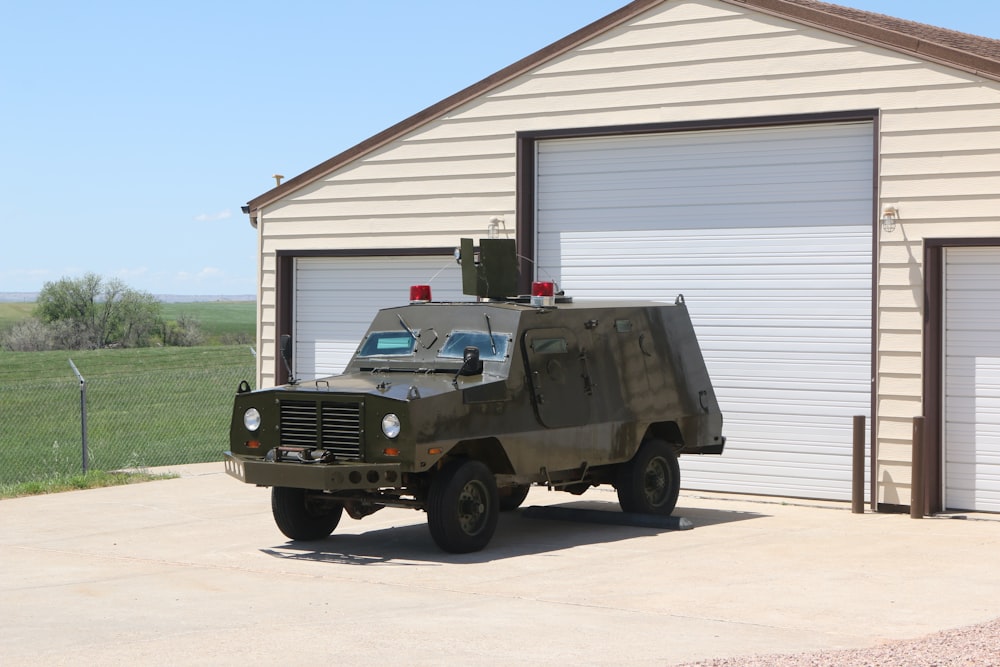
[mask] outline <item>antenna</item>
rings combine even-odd
[[[517,257],[524,260],[529,263],[535,264],[537,270],[545,274],[545,275],[555,286],[555,292],[559,293],[560,291],[558,286],[559,284],[553,275],[547,271],[544,267],[540,266],[532,259],[521,254],[517,254]]]

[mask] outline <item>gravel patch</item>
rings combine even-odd
[[[760,655],[708,660],[683,665],[678,667],[902,667],[1000,667],[1000,618],[987,623],[939,632],[920,639],[890,642],[869,648],[789,654]]]

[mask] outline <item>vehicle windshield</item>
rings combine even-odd
[[[407,331],[384,331],[372,332],[366,339],[358,355],[360,357],[383,356],[405,356],[413,354],[416,344],[416,338]],[[419,335],[418,331],[413,333]]]
[[[486,361],[504,361],[507,356],[508,345],[511,339],[511,335],[506,333],[492,333],[492,345],[490,333],[483,331],[452,331],[448,336],[446,341],[437,357],[446,358],[463,359],[465,347],[477,347],[480,352],[480,359]]]

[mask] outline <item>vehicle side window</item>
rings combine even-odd
[[[477,347],[480,352],[480,359],[486,361],[503,361],[507,358],[508,345],[512,335],[505,333],[493,333],[491,342],[490,333],[483,331],[452,331],[438,354],[438,358],[463,359],[465,347]]]
[[[531,341],[531,349],[537,354],[565,354],[568,350],[568,346],[567,341],[563,338],[538,338]]]
[[[359,357],[382,356],[405,356],[413,354],[416,343],[416,338],[406,331],[384,331],[382,332],[372,332],[366,339],[358,355]]]

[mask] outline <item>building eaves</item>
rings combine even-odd
[[[990,79],[1000,81],[1000,41],[815,0],[720,0],[726,3],[743,7],[875,45],[909,54]],[[671,0],[635,0],[629,4],[392,126],[251,200],[244,209],[255,224],[260,209],[317,180],[487,92],[660,4]]]

